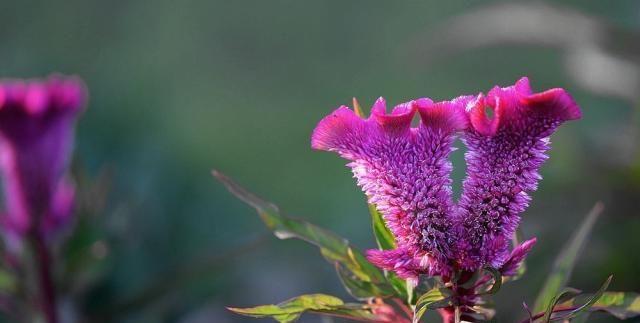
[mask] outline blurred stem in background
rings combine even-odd
[[[33,232],[31,235],[31,247],[33,248],[35,271],[37,274],[39,284],[38,285],[38,298],[42,311],[47,323],[58,323],[58,318],[56,290],[53,278],[52,271],[53,261],[51,253],[48,247],[41,236],[38,232]]]

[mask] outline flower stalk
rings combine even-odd
[[[42,313],[47,323],[58,323],[57,302],[56,291],[53,278],[52,269],[53,262],[52,261],[51,253],[40,234],[34,233],[36,234],[32,234],[32,247],[34,251],[35,261],[35,265],[38,277],[39,301]]]
[[[73,145],[75,121],[84,108],[87,96],[84,84],[79,78],[54,75],[45,79],[27,80],[0,80],[0,157],[0,172],[4,196],[4,209],[0,211],[0,231],[11,255],[17,259],[26,251],[31,251],[32,262],[18,263],[18,267],[32,273],[37,288],[33,313],[40,312],[46,323],[57,323],[59,319],[57,309],[55,281],[52,270],[55,264],[52,252],[57,235],[71,226],[75,199],[75,188],[68,174],[68,167]]]

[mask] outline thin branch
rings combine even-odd
[[[521,323],[525,323],[534,322],[539,319],[543,317],[546,313],[546,311],[542,311],[522,321],[521,322]],[[563,306],[557,306],[559,307],[555,307],[552,311],[552,313],[556,313],[560,312],[571,311],[577,309],[577,307],[573,306],[567,306],[561,307]]]
[[[52,262],[50,252],[39,232],[32,235],[32,245],[34,249],[36,259],[35,260],[36,269],[38,277],[39,289],[39,300],[41,309],[47,323],[57,323],[58,319],[56,301],[56,293],[51,270]]]

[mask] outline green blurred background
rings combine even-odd
[[[614,275],[611,290],[640,290],[640,117],[640,36],[640,2],[636,0],[598,1],[503,2],[459,0],[453,1],[167,1],[19,1],[0,2],[0,77],[38,77],[54,72],[79,75],[87,82],[91,95],[89,107],[77,126],[76,164],[92,177],[108,168],[112,184],[106,207],[95,223],[106,258],[78,305],[70,298],[65,306],[93,313],[125,300],[141,301],[117,310],[108,320],[120,322],[244,322],[249,320],[228,313],[223,306],[245,306],[277,302],[302,293],[324,292],[348,299],[333,271],[314,248],[297,241],[280,241],[270,237],[253,211],[227,193],[209,174],[212,167],[221,170],[261,196],[279,205],[286,214],[302,217],[347,237],[362,249],[374,247],[365,200],[342,160],[332,154],[311,151],[308,136],[318,121],[340,104],[349,104],[354,95],[366,107],[382,95],[392,104],[425,95],[438,100],[512,84],[521,76],[529,76],[535,90],[562,86],[572,93],[583,109],[584,119],[565,125],[553,138],[554,147],[542,171],[544,178],[521,224],[525,237],[538,236],[524,279],[504,287],[496,298],[499,322],[511,322],[523,317],[522,300],[531,305],[558,250],[596,200],[607,206],[570,281],[573,287],[595,290],[609,273]],[[463,150],[454,153],[456,192],[464,175]],[[305,315],[301,322],[330,322]],[[608,321],[604,316],[592,315],[594,321]],[[150,288],[161,281],[163,288]]]

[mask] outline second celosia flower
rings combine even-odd
[[[534,244],[534,239],[527,241],[509,253],[509,245],[520,218],[530,199],[526,192],[534,191],[540,176],[537,171],[545,159],[549,144],[548,138],[562,122],[580,117],[580,109],[563,89],[554,89],[533,95],[527,79],[523,78],[513,86],[505,88],[495,88],[486,95],[475,97],[465,96],[449,101],[435,103],[428,99],[419,99],[397,106],[387,115],[384,99],[375,102],[369,119],[362,119],[344,105],[319,122],[312,136],[312,148],[337,152],[344,158],[350,160],[349,165],[369,200],[383,215],[387,225],[396,238],[397,248],[393,250],[370,250],[367,255],[370,261],[382,268],[394,271],[401,277],[416,282],[420,274],[449,276],[454,268],[472,271],[488,266],[499,269],[506,275],[514,274],[519,264]],[[457,133],[461,133],[466,147],[467,174],[459,203],[453,203],[450,174],[452,167],[448,157]],[[418,127],[412,128],[411,123],[417,110],[421,121]],[[493,117],[487,117],[486,109],[493,109]]]
[[[84,84],[76,77],[53,76],[45,80],[12,80],[0,82],[0,170],[4,184],[5,210],[1,217],[3,232],[8,235],[20,237],[33,232],[47,236],[67,222],[71,212],[74,196],[74,189],[66,177],[68,161],[72,146],[75,120],[84,107],[86,96]]]

